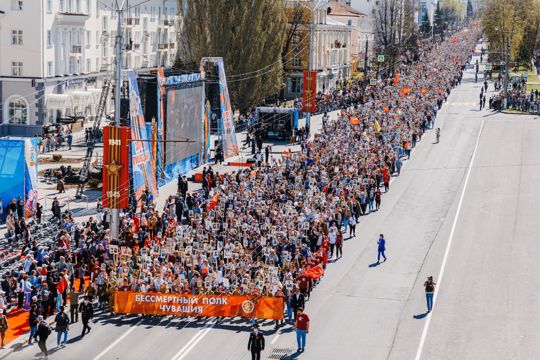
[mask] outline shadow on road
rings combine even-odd
[[[378,267],[380,264],[380,262],[376,261],[378,262],[373,263],[368,266],[371,268]]]
[[[413,316],[414,319],[423,319],[429,314],[426,312],[424,313],[418,314]]]

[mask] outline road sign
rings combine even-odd
[[[523,72],[522,76],[524,77],[522,78],[528,78],[528,72]]]
[[[384,62],[385,58],[385,56],[383,55],[378,55],[377,60],[380,64],[381,63]]]
[[[377,80],[375,79],[371,79],[370,81],[370,85],[373,86],[375,86],[377,84]]]
[[[485,66],[485,70],[488,71],[492,70],[492,66],[491,63],[486,63]]]

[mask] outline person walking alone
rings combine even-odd
[[[253,325],[253,330],[250,335],[248,343],[248,351],[251,351],[252,360],[261,360],[261,351],[263,351],[265,347],[265,340],[263,334],[259,330],[259,324]]]
[[[295,326],[298,349],[297,352],[302,354],[305,350],[307,333],[309,333],[309,322],[310,320],[308,315],[303,312],[303,308],[299,308],[297,313]]]
[[[91,328],[88,324],[89,322],[93,317],[93,307],[92,303],[88,301],[88,296],[84,296],[84,301],[80,304],[79,309],[82,318],[83,328],[81,336],[82,339],[85,336],[87,329],[89,334]]]
[[[65,347],[67,340],[69,328],[69,324],[70,320],[68,316],[64,311],[64,306],[60,306],[60,310],[55,317],[56,327],[55,331],[57,332],[57,347]],[[61,340],[63,334],[63,343]]]
[[[384,263],[387,259],[385,255],[386,246],[385,245],[386,242],[383,234],[380,234],[380,236],[378,242],[378,254],[377,263],[380,263],[380,257],[382,256],[384,260],[383,261]]]
[[[436,283],[433,281],[433,277],[429,276],[425,282],[424,284],[426,297],[427,309],[427,313],[430,313],[432,309],[433,305],[433,300]]]
[[[45,359],[48,359],[48,350],[46,344],[48,337],[51,333],[52,331],[48,324],[41,315],[38,318],[39,324],[37,328],[38,344],[38,345],[45,357]]]

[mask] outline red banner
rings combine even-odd
[[[114,309],[116,314],[141,314],[208,317],[238,317],[279,320],[283,319],[284,301],[283,297],[233,295],[191,295],[160,293],[144,293],[116,291],[114,298]]]
[[[312,113],[316,111],[316,97],[317,71],[312,71],[304,70],[303,85],[302,107],[302,111]]]
[[[130,133],[130,127],[119,127],[107,126],[103,128],[104,144],[103,156],[102,201],[103,207],[113,209],[122,209],[128,207],[129,185],[129,161]]]

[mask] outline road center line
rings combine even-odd
[[[198,331],[196,335],[195,335],[181,348],[177,354],[173,356],[172,360],[180,360],[184,359],[184,357],[188,355],[191,350],[196,346],[198,342],[202,340],[206,335],[216,324],[216,322],[208,324],[203,328]]]
[[[462,205],[473,165],[484,125],[485,119],[483,119],[479,130],[474,149],[468,168],[455,216],[453,222],[446,248],[439,273],[438,278],[436,278],[437,285],[434,293],[433,308],[435,308],[438,293],[441,287],[444,273],[456,228]],[[421,360],[422,353],[430,323],[433,314],[429,314],[425,323],[416,355],[415,360]]]
[[[278,333],[278,335],[277,333],[271,342],[271,345],[275,344],[277,341],[281,334]]]
[[[135,323],[132,327],[116,340],[112,343],[94,358],[94,360],[98,360],[108,352],[121,341],[137,328],[138,325],[142,322],[143,318],[140,319],[140,320]]]

